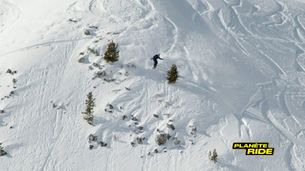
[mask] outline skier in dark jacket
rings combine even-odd
[[[151,58],[154,62],[153,70],[154,69],[156,68],[158,63],[158,59],[163,60],[160,56],[160,54],[156,54],[153,58]]]

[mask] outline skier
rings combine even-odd
[[[156,54],[153,58],[151,58],[154,62],[153,70],[154,69],[157,67],[158,63],[158,59],[163,60],[160,56],[160,54]]]

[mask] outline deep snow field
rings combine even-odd
[[[0,0],[0,110],[5,110],[0,115],[0,141],[8,155],[0,157],[0,171],[209,171],[213,170],[250,171],[305,171],[305,0]],[[244,150],[232,150],[232,142],[267,142],[275,149],[274,156],[246,156]],[[106,63],[102,58],[108,44],[111,40],[119,44],[120,56],[119,61],[113,64]],[[94,111],[94,125],[89,125],[83,118],[86,96],[91,91],[96,99]],[[171,85],[166,82],[166,73],[172,64],[177,64],[180,77],[176,84]],[[158,146],[155,141],[159,131],[169,133],[172,137],[164,146]],[[156,70],[152,69],[151,57],[159,52],[162,58]],[[98,140],[107,143],[106,148],[87,141],[90,134],[97,136]],[[215,163],[209,160],[207,152],[217,149],[219,161]],[[108,79],[94,78],[101,70],[111,74]],[[143,144],[139,144],[135,141],[137,137],[145,137]],[[5,72],[9,69],[17,72],[10,74]],[[109,110],[109,104],[114,108]],[[90,151],[89,145],[94,145]],[[89,35],[83,34],[87,30]]]

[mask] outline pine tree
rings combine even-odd
[[[104,55],[104,60],[105,58],[106,62],[114,62],[118,61],[119,57],[118,45],[112,41],[112,42],[109,43],[106,51]]]
[[[176,83],[177,80],[179,76],[178,73],[177,67],[174,63],[168,71],[167,74],[167,79],[169,84]]]
[[[216,150],[215,148],[212,154],[210,150],[209,153],[209,159],[215,163],[216,163],[218,159],[218,155],[216,151]]]
[[[93,123],[93,111],[94,113],[93,109],[95,106],[95,98],[93,98],[93,96],[92,92],[89,92],[87,96],[86,103],[85,101],[86,107],[86,109],[84,113],[83,111],[84,116],[85,114],[84,119],[87,120],[88,123],[92,125]]]

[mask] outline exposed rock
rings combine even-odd
[[[113,78],[104,78],[103,80],[109,83],[109,82],[113,82],[117,80]]]
[[[145,139],[145,137],[138,137],[137,136],[136,141],[138,144],[143,144]]]
[[[139,126],[137,127],[139,130],[143,130],[145,128],[143,126]]]
[[[176,145],[178,145],[182,142],[176,137],[174,137],[174,144]]]
[[[102,141],[99,142],[99,143],[101,147],[106,147],[107,145],[108,144]]]
[[[92,150],[94,147],[94,145],[89,145],[89,149]]]
[[[8,154],[6,151],[5,152],[2,146],[2,143],[0,143],[0,156],[3,156]]]
[[[94,134],[90,134],[88,138],[89,142],[89,143],[94,142],[98,141],[97,140],[97,136],[93,135]]]
[[[1,149],[0,152],[0,156],[8,155],[7,154],[7,152]]]
[[[104,108],[105,112],[113,113],[113,109],[114,109],[113,105],[109,104],[107,104],[105,110]]]
[[[86,29],[84,32],[85,35],[91,35],[91,34],[90,30]]]
[[[9,68],[6,72],[6,73],[13,74],[13,71],[10,69]]]
[[[169,123],[167,123],[167,127],[171,129],[171,130],[175,130],[175,128],[173,124]]]
[[[136,145],[136,143],[134,142],[132,142],[130,143],[132,147],[135,147]]]
[[[136,117],[132,115],[131,118],[131,120],[135,121],[139,121],[137,117],[136,119]]]
[[[100,68],[101,67],[99,63],[93,63],[92,66],[98,68]]]
[[[13,91],[11,91],[9,95],[10,96],[14,95],[16,93]]]
[[[155,151],[153,152],[158,153],[159,152],[157,148],[153,150]]]
[[[89,28],[94,29],[98,29],[98,27],[93,25],[92,25],[90,26],[89,27]]]
[[[89,63],[89,62],[86,56],[82,56],[84,57],[79,58],[78,62],[81,63]]]
[[[93,79],[98,78],[102,78],[106,76],[107,76],[107,75],[106,71],[100,71],[96,72],[93,78]]]
[[[89,48],[87,48],[89,52],[97,56],[101,55],[100,54],[99,50],[88,47]]]
[[[109,104],[108,105],[109,109],[114,109],[113,105]]]
[[[124,120],[128,118],[126,117],[128,116],[124,115],[122,116],[122,120]]]
[[[192,135],[196,135],[197,129],[196,127],[192,127],[190,134]]]
[[[152,115],[156,118],[159,118],[159,115],[158,114],[154,114]]]
[[[13,75],[17,73],[17,71],[14,71],[10,69],[9,69],[5,72],[12,75]]]
[[[76,19],[70,18],[67,20],[70,22],[76,23],[81,19]]]

